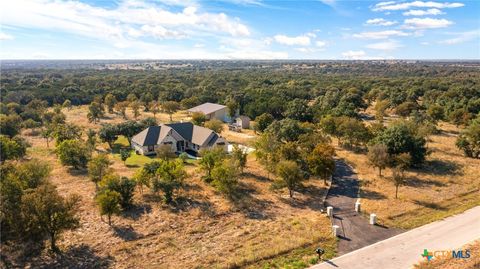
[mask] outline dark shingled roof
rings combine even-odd
[[[219,137],[215,132],[207,128],[199,126],[194,125],[190,122],[183,122],[180,123],[163,124],[159,126],[153,126],[146,129],[136,135],[132,137],[132,141],[142,146],[156,145],[166,137],[169,131],[173,129],[175,131],[185,140],[193,143],[199,145],[204,145],[206,141],[208,146],[210,146],[214,144]]]
[[[194,126],[191,122],[180,122],[182,123],[177,123],[165,124],[165,125],[170,127],[176,131],[180,136],[182,136],[185,140],[192,141],[193,132]]]

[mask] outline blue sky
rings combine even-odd
[[[261,0],[183,0],[118,0],[114,1],[72,0],[68,1],[52,0],[16,0],[2,2],[0,9],[0,59],[7,59],[480,59],[480,1],[357,1],[323,0],[296,1],[292,0],[275,1]]]

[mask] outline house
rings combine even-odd
[[[195,125],[189,122],[181,122],[179,123],[165,124],[149,127],[132,137],[132,147],[136,152],[137,154],[150,155],[156,154],[156,149],[163,145],[170,145],[173,152],[187,152],[195,154],[201,149],[215,147],[223,147],[226,152],[228,149],[228,142],[218,134],[207,128]]]
[[[212,103],[204,103],[204,104],[188,109],[188,113],[199,112],[205,114],[207,120],[216,119],[220,120],[224,122],[229,122],[230,118],[227,114],[227,107],[223,105]]]
[[[234,122],[235,124],[235,125],[239,126],[243,129],[249,129],[250,127],[250,118],[247,116],[241,115],[237,117],[236,117]]]

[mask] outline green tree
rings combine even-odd
[[[412,159],[411,166],[417,166],[424,162],[427,151],[425,146],[426,142],[424,138],[416,135],[414,130],[406,124],[408,123],[400,122],[392,125],[387,128],[380,134],[372,140],[372,144],[382,144],[386,146],[390,155],[396,155],[402,153],[409,153]]]
[[[166,101],[168,102],[164,102],[162,106],[165,113],[169,114],[170,120],[171,123],[173,121],[172,116],[175,113],[180,109],[180,105],[178,102],[172,101]]]
[[[186,164],[185,163],[187,162],[188,158],[189,158],[187,153],[183,152],[177,157],[182,161],[182,163]]]
[[[301,121],[310,121],[313,119],[313,115],[311,110],[308,104],[308,100],[304,100],[297,98],[287,103],[286,111],[284,113],[285,117],[296,120]]]
[[[175,191],[179,189],[183,185],[183,181],[186,176],[186,173],[183,164],[180,160],[173,161],[161,160],[158,168],[155,174],[153,185],[154,191],[161,190],[163,191],[166,204],[172,202]]]
[[[105,96],[104,101],[104,103],[107,107],[109,113],[113,113],[114,112],[114,108],[117,102],[115,96],[110,93],[109,93]]]
[[[240,107],[238,102],[231,98],[226,102],[227,110],[227,112],[230,117],[235,117]]]
[[[86,143],[89,149],[93,151],[94,150],[96,149],[97,138],[96,133],[93,129],[89,129],[87,132],[87,139]]]
[[[147,92],[142,94],[140,99],[144,106],[145,110],[145,111],[149,111],[151,103],[154,99],[152,94],[149,92]]]
[[[220,163],[225,157],[225,153],[222,148],[214,148],[212,149],[204,149],[200,150],[199,155],[200,153],[201,158],[199,162],[200,169],[204,171],[205,173],[204,180],[207,182],[212,182],[211,173],[216,164]]]
[[[2,135],[0,135],[0,162],[2,163],[7,160],[12,160],[21,158],[26,155],[26,151],[29,146],[29,144],[24,140],[20,137],[9,138],[9,137]]]
[[[114,191],[120,194],[120,200],[119,202],[122,208],[125,209],[132,205],[135,187],[136,185],[136,181],[132,179],[125,177],[120,177],[119,175],[112,173],[108,173],[110,174],[105,175],[99,185],[103,193],[106,190]]]
[[[94,157],[89,161],[87,166],[89,178],[94,182],[97,190],[98,190],[98,184],[103,178],[105,176],[109,174],[113,171],[111,167],[110,167],[112,163],[109,158],[107,154],[103,154],[101,153]]]
[[[368,147],[368,155],[367,153],[368,160],[370,164],[371,165],[378,168],[379,176],[382,177],[382,169],[384,169],[390,164],[391,160],[390,156],[388,153],[388,149],[385,145],[379,144],[375,144]]]
[[[293,199],[294,192],[301,184],[301,182],[304,178],[302,172],[300,168],[296,162],[287,160],[282,161],[278,162],[276,170],[277,175],[281,178],[287,187],[289,191],[289,196]]]
[[[430,120],[434,122],[437,122],[444,119],[445,114],[444,109],[441,105],[435,104],[429,106],[426,113]]]
[[[194,125],[203,126],[206,120],[206,115],[200,112],[193,112],[191,116],[191,121]]]
[[[218,191],[227,196],[230,197],[235,193],[238,183],[238,177],[239,173],[238,168],[234,163],[227,161],[229,160],[224,160],[222,163],[216,164],[211,173],[212,180],[212,184]]]
[[[88,161],[90,157],[90,152],[87,147],[82,141],[78,140],[65,140],[58,145],[56,149],[57,156],[58,156],[62,165],[71,166],[75,169],[86,168]]]
[[[87,114],[88,121],[91,122],[96,123],[100,118],[104,116],[104,111],[102,105],[99,103],[94,101],[94,102],[91,103],[88,108],[89,112]]]
[[[415,102],[407,101],[397,106],[395,109],[396,114],[402,117],[408,117],[413,111],[418,109],[418,104]]]
[[[205,122],[204,126],[209,129],[210,129],[219,134],[223,131],[223,122],[217,119],[213,119],[206,122]]]
[[[138,100],[137,96],[133,93],[129,93],[126,99],[129,103],[130,103],[138,101]]]
[[[274,120],[273,116],[271,114],[265,113],[255,118],[255,122],[254,129],[256,132],[263,132]]]
[[[265,130],[265,132],[268,132],[274,135],[279,141],[286,142],[291,141],[289,142],[297,141],[300,135],[307,133],[307,130],[301,126],[297,120],[286,118],[279,121],[275,121],[271,124]]]
[[[63,102],[62,107],[67,109],[70,110],[71,110],[72,106],[72,104],[70,100],[67,99]]]
[[[0,114],[0,133],[4,135],[6,135],[10,137],[13,137],[19,133],[21,129],[22,119],[17,114],[13,114],[9,115]]]
[[[103,124],[98,133],[98,135],[101,141],[104,142],[108,143],[110,149],[113,149],[113,144],[118,138],[118,134],[119,132],[117,126],[110,124]]]
[[[131,151],[127,149],[121,149],[120,152],[120,156],[122,161],[125,163],[127,159],[131,156]]]
[[[266,169],[270,173],[275,171],[275,163],[279,161],[279,156],[278,151],[281,145],[281,144],[271,133],[265,132],[256,139],[254,143],[255,152],[254,152],[257,159]],[[269,174],[266,176],[269,177]]]
[[[54,186],[50,184],[43,184],[37,188],[27,192],[22,198],[22,214],[29,217],[29,221],[27,223],[26,231],[39,230],[48,236],[50,241],[50,249],[53,251],[58,251],[56,244],[57,238],[63,231],[72,230],[79,227],[79,219],[76,215],[78,210],[78,201],[80,200],[79,196],[74,195],[64,199],[58,192]]]
[[[394,167],[392,170],[392,176],[390,179],[393,183],[395,186],[395,199],[399,198],[398,197],[398,190],[401,185],[405,184],[406,180],[404,173],[402,169],[398,167]]]
[[[246,151],[238,146],[239,145],[235,145],[233,146],[232,157],[233,159],[238,166],[240,170],[240,173],[242,173],[242,175],[247,162],[247,157],[248,155]]]
[[[157,115],[160,111],[161,106],[159,102],[157,101],[152,101],[151,103],[150,101],[149,109],[152,113],[155,119],[156,119],[156,113]]]
[[[57,145],[66,140],[73,140],[80,139],[82,134],[81,129],[80,127],[74,124],[58,124],[60,125],[55,125],[52,135],[56,140],[56,145]]]
[[[43,139],[44,138],[46,142],[47,146],[48,149],[49,147],[50,138],[51,139],[53,139],[54,129],[53,129],[54,127],[50,125],[46,125],[41,131],[41,135]]]
[[[136,120],[140,115],[140,102],[136,101],[130,103],[130,108],[132,109],[134,117]]]
[[[307,161],[310,172],[314,175],[319,177],[323,179],[325,185],[327,184],[326,180],[334,173],[335,169],[335,162],[334,158],[335,150],[331,145],[327,144],[321,143],[314,148],[313,152],[309,153],[307,157]]]
[[[129,104],[129,102],[125,101],[123,102],[117,102],[115,106],[115,109],[121,114],[124,119],[127,119],[126,109],[128,108]]]
[[[97,205],[99,206],[101,215],[107,215],[108,219],[108,224],[111,225],[111,216],[120,214],[121,210],[120,205],[120,200],[121,198],[119,193],[115,191],[108,190],[104,190],[106,191],[100,193],[96,198]]]
[[[478,119],[472,121],[470,125],[465,129],[461,133],[456,142],[456,146],[464,152],[465,156],[473,158],[480,158],[480,118],[476,118]]]

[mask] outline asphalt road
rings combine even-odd
[[[311,269],[329,269],[333,268],[360,269],[395,269],[410,268],[415,264],[423,259],[421,255],[426,248],[428,251],[447,250],[451,250],[459,248],[468,243],[480,238],[480,206],[478,206],[458,215],[446,218],[446,219],[428,224],[365,247],[328,261],[311,267]]]
[[[396,235],[404,231],[397,229],[389,228],[377,225],[370,225],[368,219],[355,211],[354,206],[357,200],[358,186],[358,178],[351,167],[341,160],[336,160],[336,172],[333,177],[333,183],[326,199],[326,205],[334,207],[334,211],[333,223],[339,226],[338,236],[339,240],[337,246],[337,252],[341,255]]]

